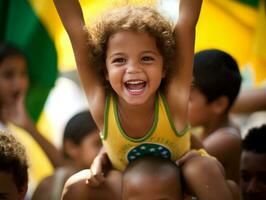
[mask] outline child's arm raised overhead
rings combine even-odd
[[[56,7],[64,27],[67,32],[70,39],[75,57],[76,63],[81,81],[89,102],[91,112],[99,128],[103,127],[103,118],[105,98],[104,94],[104,87],[98,74],[90,63],[90,56],[89,33],[85,29],[85,23],[81,7],[78,0],[53,0]]]
[[[180,0],[179,11],[179,18],[175,28],[175,34],[177,46],[176,52],[175,61],[176,68],[168,86],[166,96],[170,107],[171,113],[177,129],[184,127],[186,121],[187,109],[189,94],[190,86],[192,79],[192,71],[194,54],[195,32],[195,28],[199,17],[202,1],[203,0]],[[175,122],[178,121],[178,124]]]

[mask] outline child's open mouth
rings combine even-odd
[[[126,89],[128,90],[130,94],[137,95],[141,93],[145,88],[146,84],[146,81],[140,80],[128,80],[130,81],[126,81],[125,84]]]

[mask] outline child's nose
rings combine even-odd
[[[127,72],[130,73],[137,73],[141,71],[141,66],[139,62],[130,62],[128,63]]]
[[[21,76],[17,76],[14,78],[13,85],[13,86],[17,88],[18,89],[22,90],[26,90],[28,86],[28,81],[27,77]]]

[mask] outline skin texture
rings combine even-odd
[[[76,166],[76,168],[80,169],[89,168],[91,165],[94,159],[98,153],[101,147],[102,147],[101,142],[99,135],[98,130],[94,130],[93,133],[91,133],[85,137],[84,138],[81,143],[80,145],[73,144],[70,144],[68,151],[71,159],[72,159]]]
[[[248,89],[241,91],[232,108],[232,112],[239,114],[243,113],[246,114],[258,111],[261,111],[266,110],[266,100],[265,102],[266,96],[266,87],[259,87],[261,88],[256,88]]]
[[[14,105],[21,95],[25,94],[26,91],[28,87],[29,82],[28,84],[27,68],[27,64],[25,59],[21,56],[10,56],[6,58],[0,63],[0,96],[1,104],[4,105]]]
[[[180,193],[180,185],[178,188],[178,183],[174,177],[170,178],[169,177],[168,175],[164,176],[154,176],[154,177],[142,175],[143,176],[137,176],[137,174],[134,178],[133,176],[132,179],[126,182],[124,188],[125,193],[124,198],[126,200],[147,200],[145,199],[154,200],[181,200],[182,198],[181,194]]]
[[[243,200],[259,200],[266,199],[266,154],[258,154],[248,151],[244,150],[242,154],[241,161],[241,179],[240,183],[242,196]]]
[[[241,148],[241,137],[239,129],[237,128],[230,122],[228,114],[224,114],[225,110],[227,107],[227,102],[226,97],[221,97],[216,100],[212,102],[207,102],[207,100],[203,93],[199,90],[195,88],[192,88],[190,97],[189,106],[189,120],[191,123],[192,127],[197,127],[199,126],[203,128],[203,130],[199,136],[199,137],[202,142],[204,147],[209,154],[217,158],[222,164],[225,169],[227,179],[233,180],[237,183],[239,183],[239,176]]]
[[[4,58],[0,63],[0,121],[4,124],[10,122],[15,125],[27,131],[36,141],[42,148],[51,162],[53,166],[57,167],[62,165],[64,161],[62,157],[60,152],[38,131],[34,123],[27,112],[24,102],[27,90],[29,86],[29,80],[27,70],[27,63],[25,57],[21,55],[11,55]]]
[[[0,171],[0,199],[3,200],[23,200],[25,196],[27,190],[27,186],[24,187],[26,188],[21,188],[18,192],[18,190],[13,180],[13,179],[12,175],[2,171]]]
[[[109,40],[107,54],[107,62],[108,79],[112,87],[119,96],[118,100],[120,113],[120,117],[124,129],[128,136],[136,138],[142,137],[146,134],[148,129],[152,126],[153,120],[147,121],[146,126],[143,126],[143,122],[138,119],[137,120],[132,118],[129,124],[128,115],[129,112],[140,112],[140,108],[144,109],[148,108],[153,112],[149,112],[146,115],[148,119],[152,119],[153,113],[155,94],[163,76],[162,58],[156,46],[155,40],[146,33],[138,33],[131,31],[126,31],[122,32],[119,32],[113,35]],[[146,83],[134,87],[141,88],[134,91],[126,84],[131,81],[142,81]]]
[[[162,57],[156,45],[154,38],[145,33],[138,33],[131,31],[126,31],[122,32],[119,32],[115,34],[109,39],[108,46],[106,63],[107,65],[108,76],[107,77],[112,87],[115,91],[120,97],[119,99],[123,100],[132,105],[140,105],[145,103],[149,99],[153,97],[158,88],[163,77],[163,64]],[[127,87],[127,81],[142,81],[147,84],[140,85],[139,89],[135,90],[130,90],[130,87]]]
[[[134,32],[132,28],[125,31],[127,24],[120,28],[120,30],[113,31],[111,37],[106,39],[107,55],[106,59],[107,73],[104,77],[96,71],[90,59],[91,46],[87,42],[91,40],[90,29],[84,32],[84,27],[85,23],[81,7],[77,0],[54,0],[58,12],[62,22],[69,36],[75,56],[77,67],[91,110],[92,115],[96,122],[100,131],[104,131],[104,119],[106,96],[105,86],[102,80],[105,78],[110,81],[114,91],[118,92],[118,108],[119,118],[123,128],[130,137],[136,138],[143,137],[151,127],[154,111],[155,93],[158,88],[160,80],[164,75],[162,68],[160,56],[155,56],[154,60],[142,55],[147,51],[151,50],[157,54],[156,44],[153,37],[142,32]],[[179,19],[174,29],[174,38],[178,44],[175,50],[174,61],[174,71],[168,85],[162,92],[164,93],[167,101],[175,129],[179,131],[184,129],[187,125],[187,113],[190,88],[192,77],[192,71],[194,51],[195,29],[201,8],[202,0],[181,0],[179,6]],[[83,187],[79,179],[72,179],[66,184],[64,193],[62,199],[81,199],[79,195],[83,192],[88,193],[83,195],[99,199],[97,189],[93,190],[90,183],[94,182],[97,186],[101,188],[101,195],[106,195],[110,197],[110,189],[114,185],[109,185],[110,181],[109,175],[117,172],[112,170],[103,177],[103,170],[106,159],[105,151],[101,151],[95,159],[95,163],[88,174],[88,188],[78,193],[77,190]],[[193,184],[194,179],[188,177],[187,184],[191,190],[201,199],[231,199],[231,195],[223,177],[219,172],[217,163],[209,167],[217,169],[210,175],[212,178],[205,181],[209,184],[215,179],[212,190],[205,190],[203,184]],[[147,81],[144,85],[138,87],[137,92],[125,88],[124,80],[133,79],[140,79]],[[114,68],[109,62],[110,56],[116,53],[122,53],[122,58],[110,63],[125,63],[126,68],[119,66]],[[116,184],[118,187],[116,191],[120,190],[121,179],[118,178]],[[204,176],[201,170],[195,171],[197,175]],[[194,160],[192,168],[195,168],[196,164],[199,160]],[[152,61],[151,69],[145,65]],[[155,73],[154,81],[150,77]],[[121,177],[121,173],[117,173],[117,177]],[[119,52],[112,52],[115,48]],[[116,195],[111,197],[116,200]],[[78,176],[82,179],[82,173]],[[186,166],[191,164],[187,161]],[[112,73],[117,74],[115,78]],[[190,174],[185,172],[185,176]],[[78,197],[75,196],[75,190]],[[133,20],[125,20],[129,22]],[[128,37],[126,41],[124,37]],[[157,48],[161,48],[158,44]],[[155,18],[151,17],[150,20]]]
[[[123,174],[122,187],[122,200],[145,200],[147,199],[152,200],[179,200],[183,199],[182,192],[180,172],[176,165],[168,160],[163,160],[156,157],[143,157],[136,161],[131,163],[127,168]]]
[[[57,169],[53,175],[45,178],[38,186],[35,191],[33,195],[32,200],[46,200],[50,198],[51,197],[51,193],[54,192],[55,183],[57,183],[57,178],[59,177],[55,174],[57,174],[61,172],[59,171],[63,169],[66,173],[64,178],[64,182],[65,181],[72,175],[80,170],[84,169],[89,168],[93,160],[98,153],[102,145],[101,146],[101,141],[98,132],[98,130],[93,130],[93,131],[83,138],[83,139],[79,145],[74,144],[73,142],[67,139],[64,142],[66,154],[70,157],[71,161],[70,160],[69,165],[62,168]]]
[[[88,187],[85,183],[87,179],[87,177],[90,172],[89,170],[83,170],[70,177],[66,183],[62,196],[64,200],[82,199],[87,200],[94,200],[99,199],[112,200],[116,199],[117,200],[121,200],[121,189],[122,177],[120,172],[116,171],[111,171],[107,174],[106,175],[106,180],[104,183],[97,187]]]
[[[189,120],[191,124],[193,127],[200,126],[206,126],[206,125],[209,121],[211,117],[211,106],[208,105],[207,102],[206,98],[198,89],[192,88],[190,93],[189,106],[189,110],[188,114]]]

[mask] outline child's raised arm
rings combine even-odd
[[[199,17],[202,1],[203,0],[180,0],[179,11],[179,18],[175,28],[176,39],[177,43],[176,57],[177,61],[177,71],[176,78],[178,81],[178,85],[182,86],[189,87],[192,79],[192,71],[194,54],[195,32],[196,25]]]
[[[192,73],[194,54],[195,32],[196,25],[199,17],[202,1],[203,0],[180,0],[179,11],[179,18],[175,28],[175,34],[177,46],[175,59],[176,68],[173,75],[170,83],[168,87],[167,95],[167,99],[169,104],[171,113],[173,118],[178,118],[179,122],[182,124],[180,121],[186,121],[186,117],[190,86],[192,79]],[[176,128],[178,128],[178,126],[175,122]]]
[[[75,57],[76,63],[81,81],[89,102],[91,112],[98,126],[102,127],[103,119],[103,113],[104,107],[99,105],[104,105],[105,99],[104,92],[104,88],[101,81],[100,77],[96,71],[90,63],[90,53],[89,37],[89,33],[85,29],[85,23],[81,7],[78,0],[53,0],[56,7],[64,27],[67,32],[71,42]]]

